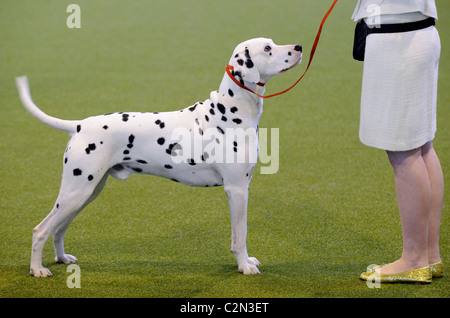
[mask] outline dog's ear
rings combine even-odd
[[[234,68],[234,75],[240,77],[245,81],[252,83],[258,83],[260,80],[260,75],[259,71],[257,67],[254,63],[250,56],[250,53],[247,47],[245,49],[237,52],[232,58],[230,63]]]

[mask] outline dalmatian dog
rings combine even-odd
[[[58,197],[52,210],[42,222],[34,228],[33,233],[30,274],[37,277],[52,276],[51,272],[42,266],[42,251],[45,243],[52,234],[57,263],[77,263],[77,258],[65,252],[63,239],[68,226],[78,213],[98,196],[105,185],[109,176],[125,180],[133,174],[149,174],[167,178],[191,186],[202,187],[223,186],[228,198],[232,231],[231,240],[231,250],[237,259],[238,271],[244,274],[258,274],[258,259],[248,256],[246,245],[248,190],[256,160],[250,160],[250,150],[258,147],[257,133],[258,125],[263,108],[263,99],[238,85],[230,76],[260,95],[264,94],[265,85],[272,76],[282,73],[298,65],[302,58],[302,47],[298,45],[276,45],[271,39],[257,38],[243,42],[236,47],[229,62],[233,69],[231,76],[225,72],[218,91],[211,92],[209,99],[178,111],[158,113],[122,112],[90,117],[83,120],[64,120],[49,116],[39,109],[32,100],[26,75],[15,79],[20,98],[27,110],[45,124],[66,132],[71,136],[64,153],[62,180]],[[229,159],[244,153],[240,160],[218,160],[214,153],[222,153]],[[255,132],[239,139],[236,134],[227,133],[239,130]],[[178,135],[174,138],[174,131],[185,132]]]

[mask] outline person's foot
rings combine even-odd
[[[405,262],[402,258],[392,263],[384,265],[385,266],[380,267],[380,274],[389,275],[406,272],[409,271],[419,268],[425,267],[429,265],[428,263],[422,264],[421,263],[413,264]]]
[[[404,272],[392,274],[380,274],[379,271],[381,267],[380,266],[376,266],[371,269],[368,268],[368,271],[361,274],[360,279],[365,281],[369,281],[377,283],[411,283],[428,284],[432,282],[432,272],[429,266],[419,268]]]

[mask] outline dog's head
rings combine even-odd
[[[271,39],[261,38],[255,38],[239,44],[234,51],[229,63],[234,69],[234,75],[245,82],[252,83],[266,83],[273,76],[284,72],[300,64],[302,57],[302,47],[299,45],[288,45],[280,46],[275,44]]]

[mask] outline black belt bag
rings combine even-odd
[[[362,18],[357,24],[355,28],[354,42],[353,47],[353,59],[360,61],[364,61],[365,50],[366,42],[366,38],[369,34],[376,33],[394,33],[407,32],[414,31],[422,29],[435,25],[435,19],[430,17],[424,20],[419,21],[415,22],[395,24],[384,24],[379,27],[369,27]]]

